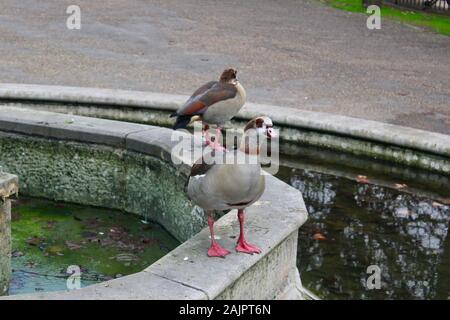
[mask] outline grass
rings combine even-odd
[[[443,35],[450,36],[450,18],[446,16],[433,13],[413,11],[409,9],[399,9],[387,6],[383,6],[381,9],[381,18],[387,17],[394,20],[413,25],[424,27]],[[325,2],[335,8],[347,11],[353,12],[366,13],[366,11],[362,4],[362,0],[325,0]]]

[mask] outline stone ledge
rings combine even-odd
[[[374,121],[325,113],[308,111],[285,107],[251,103],[247,103],[237,117],[246,120],[262,114],[270,116],[278,125],[302,129],[306,129],[340,135],[413,149],[443,156],[450,157],[450,137],[447,135]],[[135,91],[108,89],[39,85],[11,84],[0,84],[0,100],[19,101],[31,101],[92,104],[96,105],[123,106],[145,108],[170,111],[176,110],[188,98],[187,96]]]
[[[207,300],[206,295],[202,292],[179,283],[159,277],[148,272],[141,272],[94,285],[88,286],[78,290],[50,292],[16,295],[1,298],[7,300],[97,300],[145,300],[150,299],[167,300],[171,299],[178,300]]]
[[[1,169],[0,171],[0,198],[6,198],[11,196],[12,195],[18,194],[19,190],[19,181],[18,176],[7,173],[1,172]]]
[[[164,257],[142,272],[115,280],[86,287],[75,291],[55,293],[42,293],[29,295],[8,297],[8,299],[182,299],[214,299],[222,296],[231,299],[255,298],[260,299],[276,298],[282,292],[284,296],[300,298],[298,294],[288,295],[284,286],[291,287],[286,281],[286,274],[292,274],[296,269],[296,241],[292,242],[292,237],[307,218],[307,212],[300,192],[272,176],[268,175],[266,189],[261,199],[247,210],[246,230],[248,238],[263,249],[263,253],[259,255],[231,254],[225,259],[212,259],[207,257],[205,253],[209,243],[208,233],[206,229],[195,235]],[[96,119],[37,111],[31,113],[23,109],[3,108],[4,112],[0,113],[0,124],[8,124],[8,126],[0,126],[0,139],[9,139],[8,135],[27,142],[32,136],[33,141],[30,145],[44,153],[45,147],[39,147],[39,141],[68,141],[64,144],[69,149],[73,140],[92,148],[100,144],[103,138],[107,137],[103,151],[137,152],[158,158],[171,165],[171,159],[167,157],[175,143],[169,140],[173,130],[143,125],[125,124],[117,121]],[[231,211],[217,221],[216,233],[227,248],[232,249],[236,240],[229,237],[238,235],[238,223],[235,212]],[[259,272],[262,279],[274,279],[278,281],[268,281],[263,291],[250,290],[245,281],[249,272]],[[186,171],[192,163],[184,158],[179,170]],[[287,272],[280,273],[280,269],[266,267],[268,259],[272,261],[272,266],[279,266]],[[284,263],[281,267],[276,259],[282,255]],[[126,161],[127,157],[120,156],[117,161]],[[209,277],[205,273],[214,274],[214,281]],[[161,285],[167,286],[167,291],[161,290]],[[287,240],[295,246],[286,246]],[[82,165],[82,161],[77,161],[77,165]],[[0,154],[0,166],[3,158]],[[240,289],[227,290],[232,287]],[[247,296],[250,291],[253,295]]]
[[[111,146],[124,147],[126,136],[131,133],[156,128],[150,126],[110,120],[96,121],[99,119],[85,117],[64,115],[56,113],[44,112],[30,112],[29,110],[10,107],[1,107],[0,126],[0,131],[19,133],[54,139],[77,141],[102,144]]]
[[[8,292],[10,279],[11,267],[11,202],[9,198],[12,194],[17,194],[19,190],[18,179],[16,175],[5,173],[0,171],[0,297]]]
[[[209,298],[213,299],[219,296],[229,287],[239,281],[243,274],[243,270],[247,270],[255,266],[266,257],[272,254],[276,248],[285,243],[290,236],[295,232],[295,252],[281,250],[290,256],[286,260],[296,256],[297,236],[297,229],[307,220],[306,208],[300,216],[298,213],[299,199],[290,187],[272,176],[268,176],[267,185],[271,186],[263,195],[260,200],[246,210],[246,222],[247,238],[250,243],[256,243],[262,249],[263,253],[259,255],[247,255],[233,252],[226,257],[226,264],[223,259],[210,259],[205,254],[205,250],[209,245],[209,231],[205,229],[145,270],[154,274],[200,289],[208,294]],[[215,227],[216,233],[220,238],[221,245],[230,250],[234,247],[239,231],[239,227],[236,210],[232,210],[216,222]],[[271,269],[277,271],[277,276],[271,276],[271,283],[282,274],[285,268],[288,273],[292,268],[292,264],[283,265],[278,259],[271,259],[276,261]],[[273,294],[271,290],[263,291],[253,289],[253,299],[269,299],[275,297],[267,295]],[[194,273],[186,272],[187,267],[203,271]],[[263,272],[268,277],[270,272]],[[236,293],[230,295],[236,297]]]

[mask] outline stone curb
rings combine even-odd
[[[241,298],[252,295],[259,299],[273,298],[274,288],[282,290],[288,280],[292,283],[291,274],[295,267],[298,228],[307,220],[307,212],[300,192],[269,174],[266,189],[261,199],[247,210],[247,226],[250,239],[256,240],[263,251],[261,255],[244,255],[233,253],[225,259],[213,259],[206,257],[205,250],[208,245],[208,229],[204,229],[143,271],[132,275],[69,292],[41,293],[6,297],[5,299],[194,299]],[[170,140],[172,129],[109,120],[37,111],[31,112],[25,109],[10,107],[0,107],[0,132],[8,134],[19,134],[25,139],[33,137],[64,141],[75,141],[90,145],[102,144],[121,150],[127,150],[157,157],[170,163],[167,156],[177,142]],[[216,222],[216,232],[227,247],[233,247],[236,241],[228,236],[237,232],[236,213],[234,209]],[[259,283],[246,281],[250,277],[257,277],[260,273],[269,278]],[[181,164],[177,166],[180,171],[186,171],[192,163],[182,158]],[[248,284],[257,283],[258,289]],[[210,274],[214,274],[215,280],[211,281]]]
[[[446,157],[450,157],[450,136],[418,129],[388,124],[380,122],[331,114],[301,110],[285,107],[251,103],[247,103],[236,118],[246,120],[261,115],[266,115],[271,117],[277,125],[305,130],[318,131],[331,134],[350,137],[357,139],[372,141],[384,144],[413,149]],[[52,102],[122,106],[155,109],[169,112],[175,110],[187,100],[188,96],[147,92],[109,89],[20,84],[6,84],[0,84],[0,101],[31,101]]]

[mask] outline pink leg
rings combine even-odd
[[[209,212],[208,215],[208,223],[210,231],[211,239],[211,245],[208,251],[207,255],[210,257],[224,257],[231,252],[221,247],[216,241],[214,237],[214,227],[213,229],[214,221],[211,212]]]
[[[202,129],[202,133],[205,138],[205,142],[206,146],[208,146],[212,144],[213,144],[213,143],[210,138],[209,131],[209,127],[203,127]]]
[[[218,127],[216,129],[215,142],[216,140],[217,144],[221,143],[219,142],[222,135],[221,129],[222,128]]]
[[[220,140],[221,134],[221,130],[218,126],[218,128],[216,128],[216,134],[211,140],[209,133],[209,126],[205,125],[202,130],[203,135],[205,138],[205,144],[206,146],[210,146],[212,149],[224,152],[226,149],[222,147],[218,141]]]
[[[239,208],[238,213],[238,218],[240,225],[240,235],[238,239],[236,247],[236,251],[246,253],[252,254],[255,253],[261,253],[261,250],[255,246],[252,245],[247,243],[244,237],[244,210]]]
[[[219,127],[216,128],[216,133],[214,138],[214,142],[212,142],[211,147],[214,149],[222,152],[226,150],[225,148],[221,146],[219,140],[220,142],[221,135],[222,137],[221,128]]]

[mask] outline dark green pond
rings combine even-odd
[[[302,192],[309,214],[309,219],[299,231],[298,266],[304,286],[322,298],[331,299],[450,299],[450,236],[448,232],[450,215],[450,185],[448,177],[395,167],[391,165],[358,159],[331,153],[317,152],[310,148],[298,150],[300,156],[293,159],[286,158],[277,176]],[[371,265],[377,265],[380,269],[381,288],[369,290],[366,285],[369,275],[366,268]]]
[[[65,204],[31,198],[20,197],[19,200],[14,201],[12,211],[12,242],[13,250],[12,267],[13,271],[9,295],[42,291],[67,290],[66,282],[72,271],[68,270],[68,266],[79,266],[81,273],[81,287],[137,272],[142,270],[176,247],[179,243],[159,225],[142,221],[137,216],[117,211],[70,204]]]

